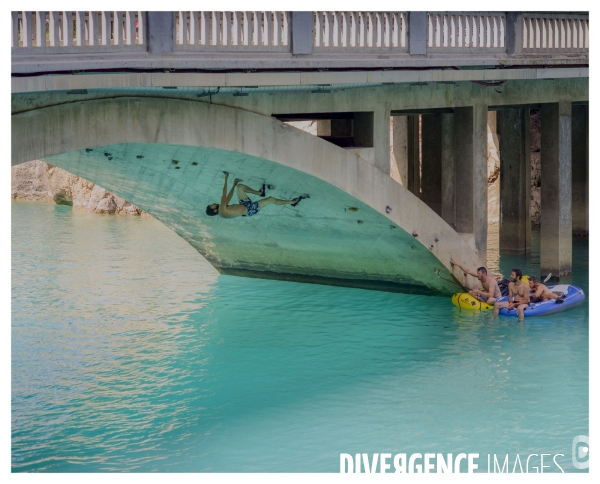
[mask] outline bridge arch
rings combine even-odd
[[[12,115],[12,164],[42,159],[100,185],[148,211],[188,241],[222,273],[389,290],[444,295],[456,292],[449,266],[450,256],[475,267],[481,262],[478,254],[429,207],[383,172],[348,151],[289,126],[273,118],[234,108],[202,102],[170,99],[130,97],[66,103]],[[221,197],[223,168],[250,185],[256,185],[264,180],[275,185],[271,195],[284,199],[307,191],[312,198],[295,207],[269,207],[257,217],[229,220],[205,216],[205,206]],[[443,279],[436,276],[434,269],[440,269]]]

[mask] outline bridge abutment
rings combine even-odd
[[[556,278],[572,273],[572,162],[572,109],[571,102],[561,101],[560,102],[542,104],[541,111],[541,155],[542,159],[541,178],[541,212],[540,257],[541,273],[544,277],[551,272]]]

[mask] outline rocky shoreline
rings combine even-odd
[[[87,210],[87,212],[152,217],[147,213],[124,199],[93,183],[70,173],[62,169],[39,160],[35,160],[12,167],[11,172],[11,198],[49,202],[65,205],[71,205],[74,209]]]

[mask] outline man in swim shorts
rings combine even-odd
[[[519,321],[523,321],[524,317],[524,310],[530,303],[530,287],[522,281],[522,271],[519,269],[513,269],[510,277],[508,301],[500,302],[495,305],[493,316],[495,317],[498,315],[501,308],[507,308],[510,310],[517,308]]]
[[[548,300],[558,300],[559,296],[548,289],[544,284],[540,283],[536,276],[530,276],[529,281],[529,287],[534,293],[530,295],[531,302],[535,303]]]
[[[476,273],[464,267],[455,261],[451,259],[451,264],[457,266],[466,274],[476,277],[481,283],[484,290],[474,289],[470,290],[469,294],[491,305],[495,304],[496,300],[502,297],[498,284],[495,278],[488,276],[486,267],[479,267]]]
[[[295,206],[303,199],[310,197],[307,195],[303,195],[290,200],[282,200],[271,197],[264,198],[260,200],[252,202],[246,193],[265,196],[265,184],[262,185],[260,190],[254,190],[245,185],[240,183],[243,180],[236,178],[229,193],[227,193],[227,188],[229,172],[225,172],[225,180],[220,204],[214,203],[207,206],[206,211],[207,215],[212,216],[219,215],[224,218],[233,218],[241,216],[252,216],[258,213],[261,209],[270,204],[283,205],[289,204]],[[237,196],[240,203],[229,205],[231,199],[236,188],[237,188]]]

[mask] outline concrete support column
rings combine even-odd
[[[409,191],[419,198],[421,197],[420,188],[421,184],[420,173],[420,158],[419,135],[419,115],[409,115],[407,118],[407,187]]]
[[[589,116],[589,106],[585,105],[572,105],[572,190],[573,234],[580,236],[588,236],[589,226]]]
[[[353,115],[353,125],[354,147],[374,147],[374,112],[355,112]],[[388,142],[389,140],[389,132],[388,134]]]
[[[456,207],[455,222],[456,230],[460,233],[471,234],[471,237],[465,236],[465,238],[479,254],[481,263],[486,264],[487,239],[487,105],[476,105],[471,107],[454,108],[454,140],[456,179]]]
[[[500,250],[518,253],[525,252],[530,249],[531,241],[530,200],[530,178],[531,166],[527,156],[530,152],[527,133],[530,125],[525,121],[529,119],[529,109],[517,108],[498,111],[500,157]]]
[[[397,173],[397,180],[403,187],[408,187],[408,116],[394,116],[392,119],[392,173]]]
[[[379,169],[388,175],[390,175],[390,162],[391,158],[390,153],[390,131],[389,127],[391,114],[390,107],[387,102],[384,107],[376,110],[373,114],[374,121],[373,128],[374,165]]]
[[[421,140],[422,144],[421,175],[422,200],[441,217],[442,191],[442,118],[441,114],[422,115],[422,129]]]
[[[450,225],[455,226],[455,190],[456,182],[454,148],[454,113],[445,113],[441,115],[442,121],[442,138],[441,179],[441,216]]]
[[[541,272],[544,277],[550,272],[557,278],[572,273],[572,200],[571,181],[572,177],[571,166],[572,149],[571,142],[571,103],[562,101],[558,103],[542,104],[541,113],[541,224],[540,258]]]

